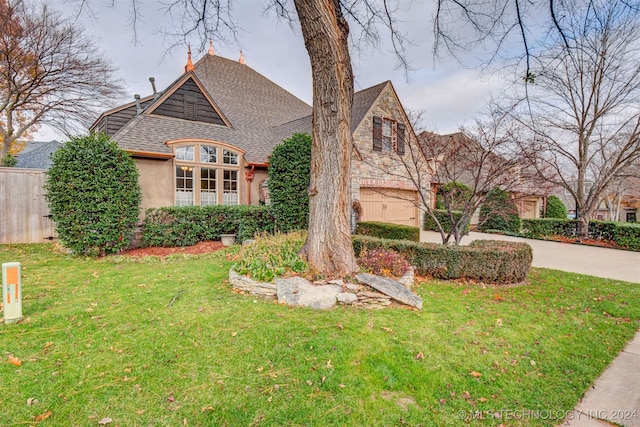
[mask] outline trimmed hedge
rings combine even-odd
[[[274,233],[274,218],[268,206],[185,206],[183,207],[172,207],[154,208],[147,210],[142,229],[143,242],[145,246],[189,246],[205,240],[220,240],[220,234],[235,234],[239,241],[253,238],[257,234],[263,232]]]
[[[615,237],[614,240],[617,245],[621,247],[631,249],[636,251],[640,251],[640,224],[632,223],[618,223],[616,229]]]
[[[640,224],[614,222],[608,221],[599,221],[595,220],[589,222],[589,238],[597,240],[606,240],[615,242],[620,247],[635,250],[640,250]],[[573,238],[578,237],[578,221],[570,219],[555,219],[546,218],[542,219],[522,219],[522,235],[527,238],[542,239],[555,235],[559,235]]]
[[[356,224],[355,234],[376,237],[380,238],[398,240],[407,240],[419,242],[420,240],[420,229],[417,227],[379,222],[360,222]]]
[[[435,209],[433,211],[440,224],[447,233],[451,231],[451,227],[452,225],[447,211],[442,209]],[[437,226],[435,222],[428,213],[425,212],[424,217],[424,230],[439,231]],[[452,214],[456,222],[459,220],[463,213],[459,211],[453,211]],[[462,231],[462,235],[467,235],[470,230],[470,219]]]
[[[497,241],[475,241],[467,246],[454,246],[393,240],[388,240],[365,236],[353,236],[354,251],[358,257],[362,249],[371,250],[379,248],[393,250],[399,252],[411,265],[415,266],[418,274],[443,279],[453,279],[464,278],[489,283],[505,284],[521,282],[525,279],[531,265],[532,257],[532,248],[525,243]]]
[[[557,235],[561,235],[569,237],[577,237],[577,221],[569,219],[541,218],[539,219],[522,219],[521,222],[522,227],[521,230],[523,237],[536,239],[540,239],[548,236]]]

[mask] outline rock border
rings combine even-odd
[[[278,303],[294,306],[302,306],[317,309],[328,309],[333,307],[337,304],[372,309],[379,309],[395,305],[407,306],[418,309],[422,309],[422,299],[410,290],[414,282],[414,269],[410,268],[404,276],[397,281],[379,276],[369,275],[357,275],[358,283],[346,283],[342,280],[319,281],[312,283],[302,277],[276,278],[275,284],[257,281],[246,276],[242,276],[231,268],[229,272],[229,282],[234,289],[240,292],[273,300],[277,299]],[[373,282],[373,287],[368,283],[363,282]],[[377,285],[382,282],[384,286]]]

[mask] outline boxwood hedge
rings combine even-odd
[[[144,246],[189,246],[205,240],[220,240],[220,234],[236,234],[237,239],[241,241],[252,238],[258,233],[265,232],[270,234],[274,232],[274,217],[267,206],[187,206],[183,207],[168,207],[147,209],[142,228],[142,237]]]
[[[475,241],[467,246],[453,246],[428,243],[421,243],[402,240],[388,240],[365,236],[353,236],[354,250],[358,256],[363,249],[371,250],[379,248],[394,250],[403,255],[411,265],[415,266],[418,274],[443,279],[452,279],[465,278],[487,283],[505,284],[522,282],[526,277],[532,262],[532,250],[530,246],[524,243],[516,242],[492,241]]]
[[[403,240],[420,241],[420,230],[418,227],[378,222],[360,222],[356,225],[355,234],[370,236],[388,239]]]

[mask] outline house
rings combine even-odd
[[[152,78],[153,94],[107,111],[95,121],[89,130],[105,132],[135,159],[139,171],[143,208],[177,205],[257,205],[269,197],[264,192],[270,153],[277,144],[297,132],[311,133],[311,107],[247,65],[242,57],[237,61],[221,57],[210,51],[193,65],[189,51],[185,72],[163,91],[156,91]],[[351,174],[352,200],[360,200],[364,209],[361,220],[374,220],[417,225],[419,220],[417,192],[411,181],[400,176],[391,178],[376,166],[390,167],[400,156],[408,156],[406,147],[417,140],[391,82],[387,81],[355,93],[352,117],[354,152]]]
[[[50,141],[29,141],[21,152],[17,154],[16,159],[17,159],[16,168],[37,169],[47,170],[51,167],[52,161],[52,156],[63,144],[55,139]]]
[[[435,192],[438,186],[454,181],[463,183],[473,189],[479,194],[485,194],[495,187],[499,187],[509,192],[518,209],[518,213],[521,218],[540,218],[544,210],[546,198],[549,193],[549,185],[544,182],[534,168],[527,167],[526,162],[514,155],[507,158],[495,153],[505,149],[508,145],[507,141],[495,140],[488,140],[481,143],[461,132],[444,135],[423,131],[417,137],[424,152],[424,156],[435,163]],[[472,224],[477,224],[479,218],[477,211],[472,218]]]

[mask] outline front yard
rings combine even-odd
[[[0,326],[0,425],[112,426],[311,425],[392,425],[455,426],[467,423],[487,425],[558,425],[561,412],[572,409],[583,393],[636,332],[640,318],[640,285],[542,269],[532,269],[527,286],[504,288],[452,282],[422,282],[415,290],[424,300],[424,310],[389,309],[373,311],[340,307],[326,312],[280,306],[272,302],[233,293],[225,281],[231,264],[226,251],[196,256],[174,255],[164,260],[111,257],[99,260],[70,257],[53,252],[51,245],[0,245],[0,262],[19,261],[23,267],[24,323]],[[9,362],[9,355],[21,360],[21,366]]]

